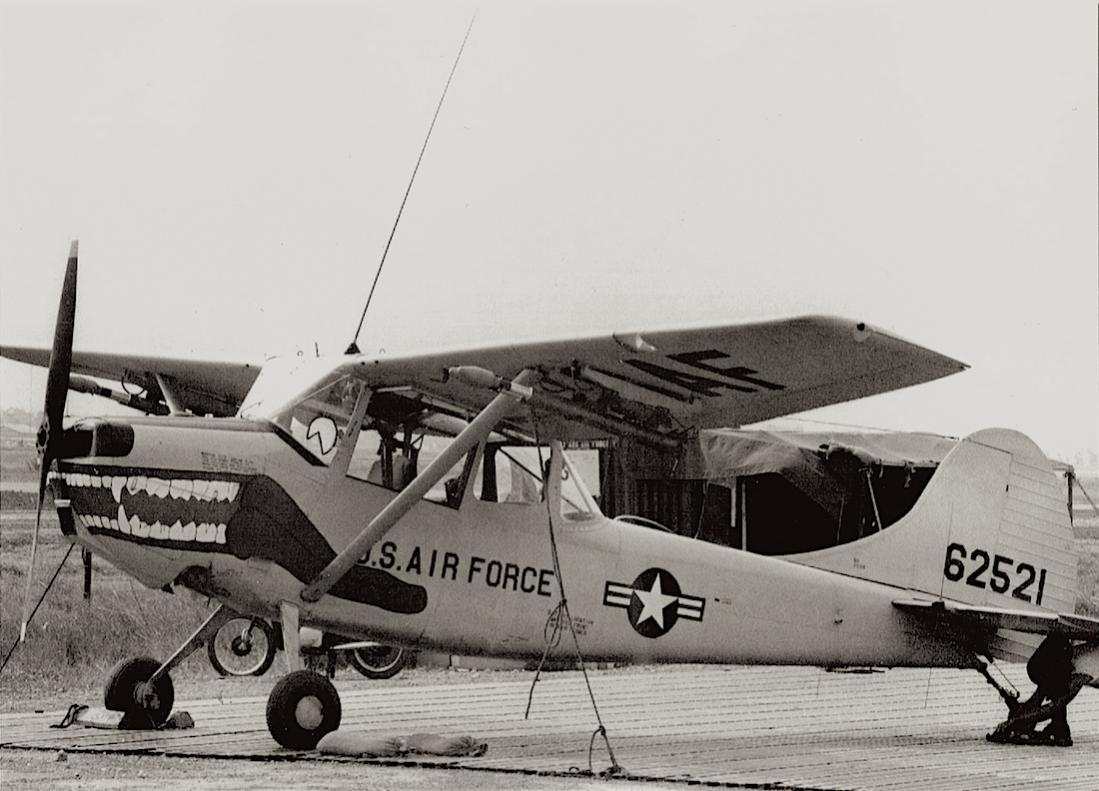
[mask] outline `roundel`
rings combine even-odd
[[[703,617],[704,599],[684,594],[677,579],[667,570],[654,566],[642,572],[629,584],[610,581],[606,583],[603,604],[607,606],[624,608],[631,627],[640,635],[647,638],[658,638],[668,633],[680,618],[702,622]]]
[[[653,638],[658,637],[670,631],[678,619],[678,599],[681,591],[677,581],[669,572],[658,568],[651,568],[641,573],[632,584],[633,592],[627,612],[630,623],[636,631],[644,637]]]

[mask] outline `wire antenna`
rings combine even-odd
[[[381,274],[385,261],[425,152],[433,130],[440,113],[445,98],[467,42],[476,18],[475,13],[469,24],[446,82],[409,181],[387,241],[354,336],[352,341],[346,349],[345,354],[359,354],[360,350],[357,344],[357,340],[362,329],[364,321]]]

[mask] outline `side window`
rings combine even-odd
[[[384,424],[372,423],[361,429],[348,470],[347,476],[396,491],[402,490],[449,445],[453,438],[418,433],[392,432]],[[424,500],[456,508],[460,505],[473,456],[472,452],[459,460],[424,496]]]
[[[474,487],[474,495],[483,502],[536,504],[541,501],[542,479],[538,471],[539,464],[535,449],[511,447],[491,443],[486,445]],[[534,457],[519,451],[535,451]]]
[[[386,438],[372,425],[364,425],[359,434],[349,465],[347,473],[349,477],[398,490],[407,484],[404,473],[408,466],[406,459],[395,452],[395,442],[391,438]]]
[[[550,452],[549,447],[522,446],[489,443],[486,447],[473,489],[474,495],[483,502],[536,505],[543,502],[543,477],[549,466]],[[567,464],[562,470],[561,501],[561,512],[567,519],[582,519],[598,511],[572,464]]]
[[[461,458],[451,468],[424,496],[425,500],[458,509],[461,504],[476,453],[475,448]],[[454,439],[448,436],[422,435],[420,439],[420,469],[430,464]]]

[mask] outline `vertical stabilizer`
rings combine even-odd
[[[1027,610],[1073,613],[1077,583],[1077,558],[1063,487],[1050,462],[1033,442],[1018,432],[1004,429],[985,429],[962,439],[943,461],[912,510],[895,524],[869,537],[830,549],[788,556],[796,562],[969,604]],[[995,652],[1003,656],[1027,656],[1031,641],[1009,632],[1001,632],[1002,643]]]

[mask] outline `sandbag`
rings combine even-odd
[[[475,757],[484,755],[487,750],[487,743],[477,740],[470,736],[460,736],[450,737],[433,734],[420,733],[411,735],[407,740],[407,745],[409,752],[432,755]]]
[[[315,748],[322,754],[339,755],[354,757],[393,757],[405,754],[408,750],[404,739],[397,737],[385,737],[371,736],[350,731],[337,730],[323,736]]]

